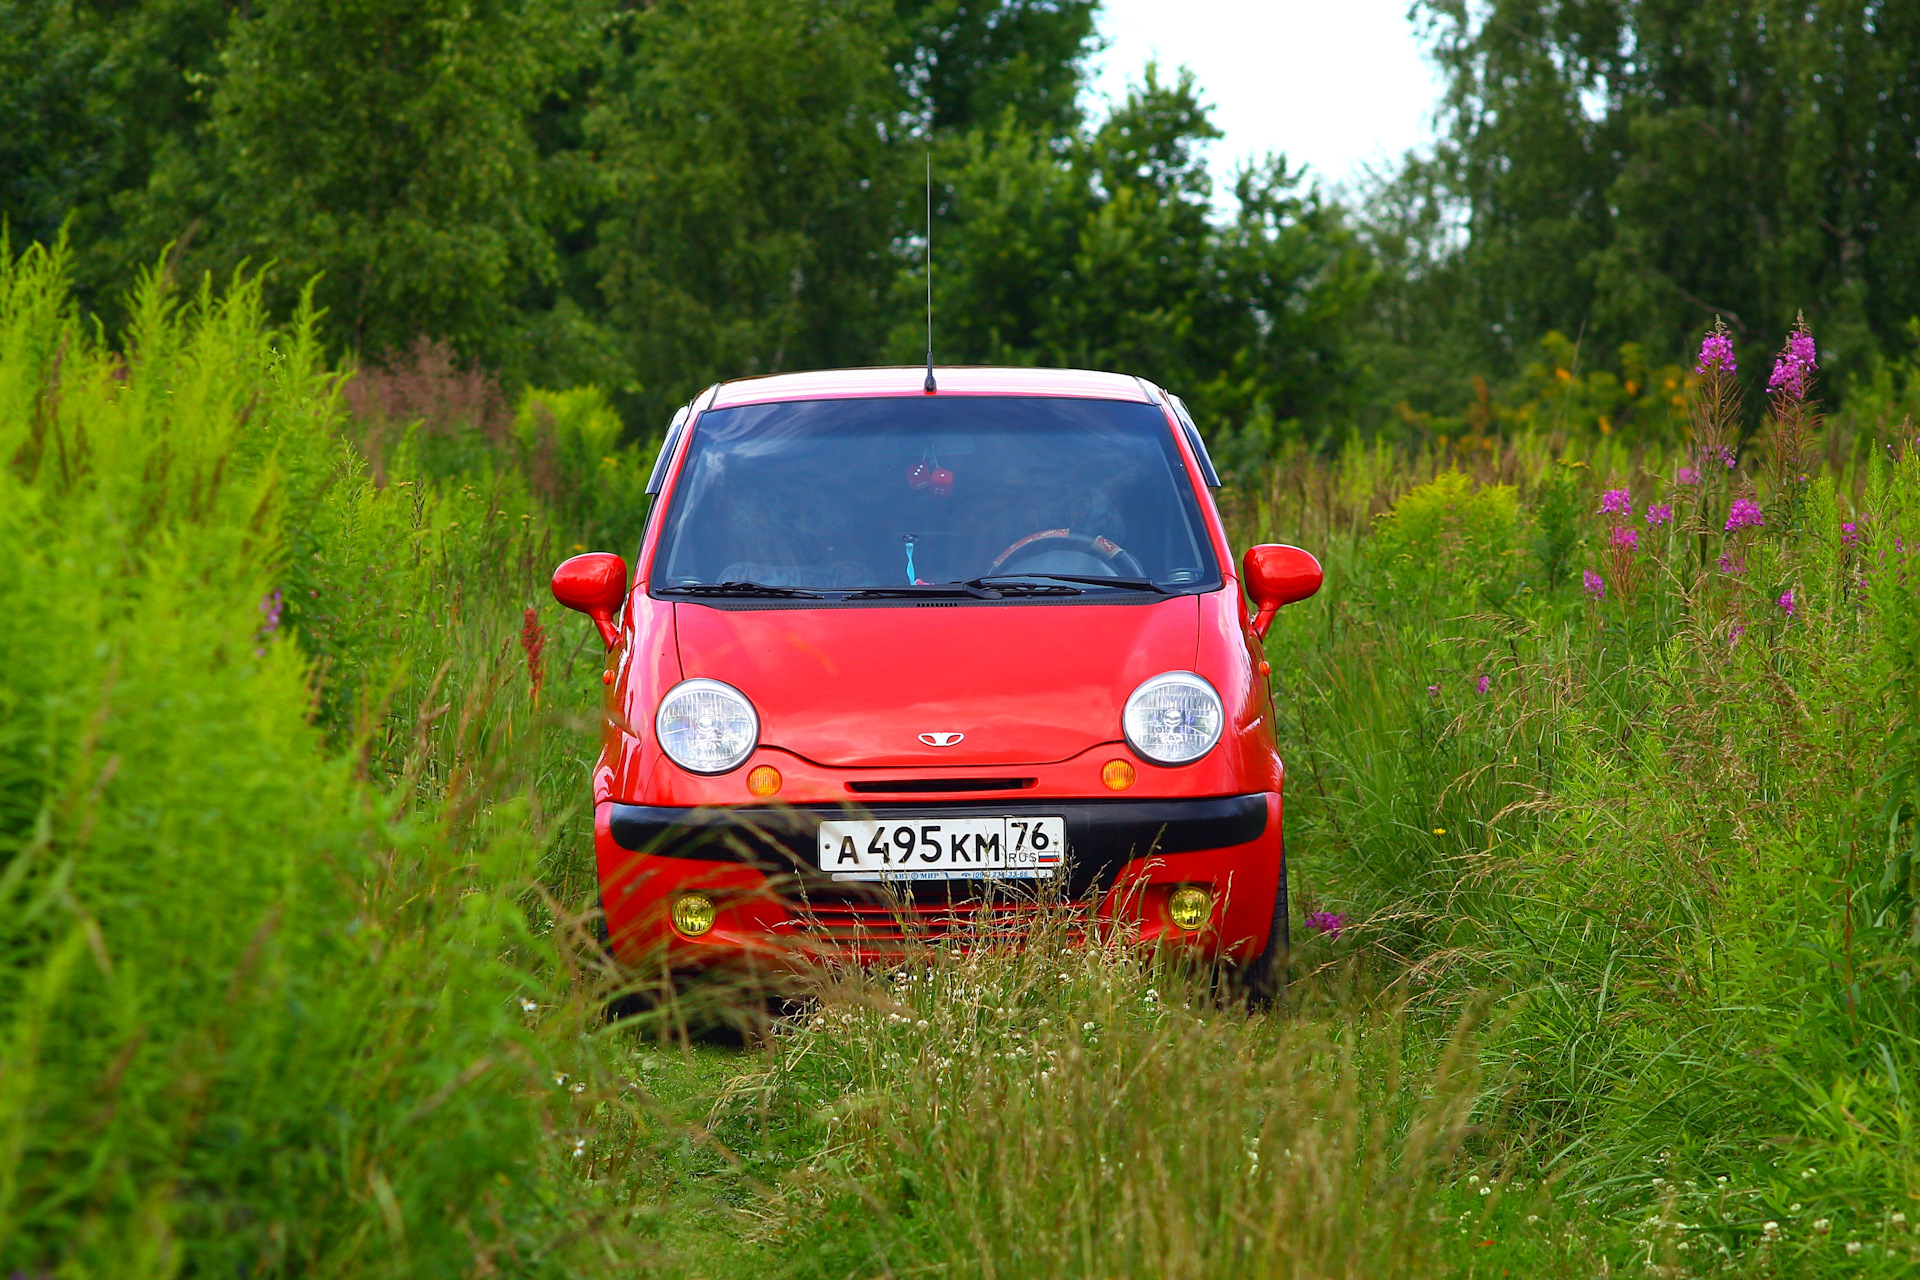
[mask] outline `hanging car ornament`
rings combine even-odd
[[[937,454],[923,453],[923,458],[908,469],[907,478],[910,489],[919,491],[931,488],[932,493],[939,498],[951,495],[954,479],[953,472],[939,465]]]

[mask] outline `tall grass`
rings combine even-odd
[[[577,1053],[568,1037],[536,1033],[525,1010],[553,1003],[554,947],[528,897],[557,827],[538,799],[542,733],[513,636],[551,551],[510,483],[434,485],[395,466],[381,489],[343,439],[338,389],[303,314],[284,332],[265,322],[257,280],[181,297],[157,274],[139,285],[125,346],[110,348],[68,301],[61,253],[37,248],[0,262],[0,890],[0,1266],[18,1274],[466,1274],[512,1257],[522,1272],[564,1272],[586,1208],[566,1195],[570,1103],[551,1083]]]
[[[1920,789],[1920,606],[1906,560],[1920,533],[1920,461],[1896,412],[1920,380],[1890,376],[1840,428],[1816,432],[1810,403],[1774,404],[1772,422],[1704,486],[1679,482],[1731,430],[1696,379],[1692,436],[1548,434],[1279,456],[1224,496],[1237,543],[1279,538],[1325,553],[1328,588],[1282,614],[1267,646],[1279,685],[1294,901],[1347,919],[1337,934],[1302,927],[1287,1008],[1249,1012],[1202,975],[1041,922],[1025,950],[930,948],[890,971],[829,973],[742,1045],[697,1044],[686,1006],[608,1026],[600,1006],[622,981],[598,950],[585,776],[596,740],[599,640],[546,599],[545,574],[570,549],[632,546],[644,468],[591,389],[507,396],[431,350],[343,382],[313,342],[311,315],[269,324],[254,280],[182,295],[160,274],[138,285],[129,332],[110,341],[72,309],[57,248],[0,264],[0,1232],[0,1268],[26,1275],[914,1275],[990,1276],[1899,1274],[1910,1269],[1920,1017],[1914,1006]],[[1726,530],[1735,498],[1754,501],[1764,524]]]

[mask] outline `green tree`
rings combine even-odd
[[[1451,215],[1431,224],[1449,243],[1439,297],[1451,322],[1472,331],[1485,358],[1506,364],[1547,330],[1584,331],[1602,350],[1637,341],[1659,361],[1672,357],[1718,313],[1732,326],[1751,370],[1801,307],[1824,316],[1822,347],[1843,367],[1869,361],[1920,308],[1920,29],[1920,9],[1870,0],[1501,0],[1475,7],[1462,0],[1423,0],[1440,62],[1450,75],[1443,142],[1433,163],[1408,172]]]
[[[1189,74],[1168,85],[1150,67],[1143,83],[1097,127],[1074,131],[1064,143],[1006,122],[995,133],[972,133],[957,158],[948,218],[935,231],[936,352],[941,360],[1084,366],[1142,374],[1188,397],[1211,434],[1227,437],[1229,457],[1249,459],[1269,449],[1280,431],[1325,429],[1350,406],[1358,375],[1348,358],[1346,333],[1371,287],[1368,264],[1341,211],[1277,158],[1243,173],[1236,183],[1237,213],[1222,225],[1210,215],[1211,186],[1201,149],[1219,133],[1208,120]],[[895,331],[895,355],[909,360],[923,335],[912,318]]]
[[[242,260],[274,264],[281,308],[312,275],[334,340],[370,356],[402,350],[420,334],[447,339],[468,356],[500,357],[521,322],[514,304],[522,292],[554,272],[553,194],[528,123],[544,91],[592,33],[581,7],[538,0],[265,0],[235,24],[224,49],[206,145],[153,174],[147,218],[168,233],[183,234],[202,217],[209,227],[185,260],[192,266],[227,269]]]
[[[219,46],[228,24],[228,0],[146,0],[132,4],[79,0],[10,0],[0,7],[0,211],[14,244],[51,243],[66,225],[75,247],[75,293],[85,305],[114,314],[135,266],[144,266],[161,246],[130,235],[129,222],[139,222],[141,195],[156,164],[195,146],[208,117],[208,90],[219,69]]]
[[[617,333],[641,395],[630,406],[656,419],[715,378],[821,365],[871,362],[883,337],[888,293],[897,264],[891,247],[900,225],[910,150],[900,88],[883,54],[890,17],[868,0],[701,0],[659,4],[627,14],[583,129],[608,189],[589,253],[608,325]]]
[[[926,125],[937,132],[996,126],[1008,113],[1022,127],[1063,134],[1079,122],[1078,96],[1083,82],[1083,60],[1094,44],[1095,0],[895,0],[903,34],[890,56]]]

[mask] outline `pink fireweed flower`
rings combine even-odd
[[[1701,345],[1695,371],[1697,375],[1705,376],[1717,370],[1721,370],[1728,374],[1737,373],[1737,367],[1730,337],[1723,327],[1716,323],[1716,328],[1707,334]]]
[[[1603,492],[1600,510],[1601,514],[1629,516],[1632,514],[1632,505],[1629,491],[1625,489],[1614,489]]]
[[[1803,397],[1806,393],[1807,375],[1817,369],[1817,349],[1803,318],[1798,321],[1776,361],[1768,382],[1768,389],[1795,398]]]
[[[1593,570],[1583,570],[1582,580],[1584,589],[1589,596],[1596,600],[1604,599],[1606,595],[1606,585],[1602,576]]]
[[[1611,531],[1610,542],[1612,546],[1630,551],[1637,549],[1638,532],[1630,527],[1616,527]]]
[[[1841,540],[1844,545],[1850,547],[1858,547],[1860,543],[1860,537],[1856,523],[1851,522],[1842,522],[1841,527]]]
[[[1749,498],[1737,498],[1731,503],[1729,516],[1724,527],[1726,532],[1734,532],[1740,529],[1764,525],[1764,517],[1758,505]]]
[[[1436,697],[1441,693],[1441,687],[1437,684],[1432,684],[1427,687],[1428,695]]]
[[[1672,521],[1672,509],[1671,504],[1650,504],[1645,514],[1646,523],[1651,527],[1666,525]]]
[[[1745,633],[1746,629],[1744,624],[1735,624],[1731,629],[1729,635],[1729,646],[1736,645]]]
[[[1487,694],[1490,687],[1490,675],[1482,674],[1478,679],[1476,683],[1477,692],[1483,695]]]
[[[1685,486],[1699,485],[1701,479],[1700,474],[1695,468],[1688,466],[1680,466],[1676,473],[1676,483]]]
[[[1348,917],[1344,914],[1332,912],[1308,912],[1303,918],[1303,923],[1311,930],[1325,934],[1329,940],[1337,940],[1348,923]]]
[[[1737,576],[1743,573],[1745,567],[1744,558],[1733,558],[1723,553],[1718,559],[1718,569],[1720,573],[1730,576]]]
[[[1795,593],[1790,589],[1781,594],[1776,603],[1788,619],[1792,619],[1797,616]]]

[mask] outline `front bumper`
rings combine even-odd
[[[617,956],[629,963],[662,946],[674,964],[709,965],[737,957],[769,957],[793,939],[807,937],[814,918],[828,912],[946,912],[982,898],[983,881],[944,880],[878,887],[832,883],[816,866],[820,822],[845,817],[909,820],[986,816],[1059,816],[1065,819],[1069,853],[1059,882],[1041,882],[1040,894],[1092,909],[1103,919],[1132,921],[1142,942],[1165,940],[1224,957],[1249,958],[1265,946],[1281,866],[1281,798],[1277,792],[1193,799],[968,800],[918,804],[828,805],[698,809],[606,803],[596,807],[596,842],[603,899]],[[1164,910],[1167,893],[1183,882],[1211,885],[1217,899],[1209,927],[1191,934],[1173,927]],[[673,895],[698,887],[721,903],[716,927],[698,938],[682,937],[666,920]],[[863,958],[881,957],[886,949],[854,947]],[[990,897],[1009,893],[1007,882],[995,881]]]
[[[613,841],[624,850],[653,856],[747,863],[768,872],[806,876],[814,872],[820,822],[847,816],[906,821],[977,816],[1064,816],[1068,842],[1066,886],[1069,897],[1080,898],[1093,888],[1110,886],[1121,867],[1134,858],[1243,845],[1258,840],[1268,826],[1267,795],[1257,794],[1189,800],[970,801],[954,803],[687,809],[613,803],[610,808],[608,827]]]

